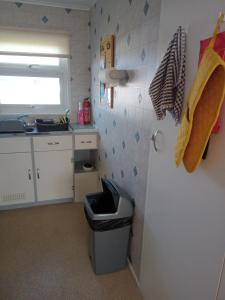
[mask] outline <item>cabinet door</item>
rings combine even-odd
[[[73,169],[72,154],[72,150],[65,150],[63,151],[51,151],[35,152],[35,167],[36,171],[37,191],[37,195],[38,201],[44,201],[62,199],[66,199],[73,198]]]
[[[12,153],[10,154],[0,154],[0,205],[6,205],[17,204],[21,203],[34,202],[35,199],[34,192],[33,178],[31,153]]]
[[[86,194],[91,193],[96,193],[98,190],[98,176],[97,172],[86,172],[88,173],[82,172],[84,173],[79,173],[75,174],[74,187],[75,185],[75,201],[78,202],[82,202],[84,199]]]

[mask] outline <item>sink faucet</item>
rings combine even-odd
[[[17,117],[17,120],[24,120],[22,119],[26,118],[30,116],[25,114],[23,115],[21,115]]]

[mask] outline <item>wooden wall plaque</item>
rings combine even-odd
[[[103,39],[100,45],[100,68],[104,69],[114,67],[114,35],[110,35]],[[100,102],[105,105],[110,106],[108,107],[113,108],[113,88],[106,88],[105,84],[100,82]]]

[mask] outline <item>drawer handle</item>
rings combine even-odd
[[[40,171],[38,167],[37,170],[37,178],[40,179]]]
[[[48,142],[48,145],[59,145],[61,143],[57,142],[53,142],[55,143],[51,142]]]
[[[90,141],[81,141],[82,144],[86,143],[90,143],[89,144],[93,142],[89,140]]]
[[[28,179],[31,180],[31,169],[28,169]]]

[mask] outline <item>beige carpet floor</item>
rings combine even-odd
[[[20,209],[8,211],[0,212],[0,300],[71,300],[138,300],[142,299],[139,291],[128,268],[122,270],[114,273],[98,276],[93,273],[87,252],[87,226],[83,211],[82,204],[76,204],[68,203],[46,206]]]

